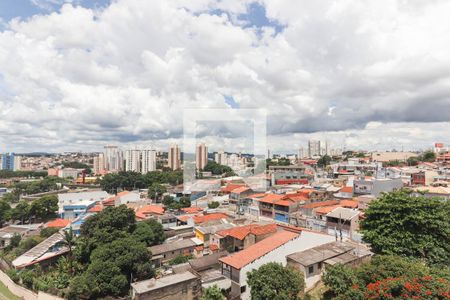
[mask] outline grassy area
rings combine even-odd
[[[8,289],[1,281],[0,283],[0,299],[3,300],[18,300],[22,299],[16,296],[10,291]]]
[[[310,295],[312,300],[326,300],[330,299],[330,295],[327,294],[328,288],[322,283],[324,282],[319,282],[318,285],[311,290],[310,290],[308,294]]]

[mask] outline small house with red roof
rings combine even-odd
[[[245,199],[248,196],[254,193],[252,189],[251,189],[247,186],[242,186],[232,190],[230,193],[229,200],[230,203],[237,203],[241,200]]]
[[[273,223],[270,224],[252,224],[241,226],[231,228],[219,231],[211,238],[211,243],[218,245],[221,250],[225,250],[233,252],[241,250],[246,248],[277,232],[277,225]]]
[[[47,228],[64,228],[70,224],[71,222],[71,221],[67,219],[66,219],[59,218],[52,220],[46,223],[45,226]]]

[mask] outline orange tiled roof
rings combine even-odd
[[[203,211],[203,208],[197,207],[188,207],[186,208],[181,208],[182,211],[188,214],[198,213],[199,212]]]
[[[316,202],[306,204],[302,206],[302,208],[309,209],[315,208],[323,206],[326,206],[335,205],[339,203],[337,200],[330,200],[326,201]]]
[[[102,206],[104,205],[98,204],[94,206],[89,209],[88,208],[88,212],[90,212],[97,213],[102,211],[104,207]]]
[[[286,200],[282,200],[274,202],[275,205],[284,206],[288,207],[289,206],[293,204],[293,202]]]
[[[259,258],[265,255],[288,242],[298,237],[298,234],[292,232],[286,231],[280,231],[265,239],[243,250],[229,256],[218,259],[225,264],[232,266],[233,268],[240,269],[245,266],[249,264]]]
[[[340,202],[340,206],[348,208],[357,208],[358,206],[358,202],[354,200],[341,200]]]
[[[214,244],[210,244],[209,247],[210,250],[214,252],[215,251],[219,250],[219,249],[218,245]]]
[[[196,224],[204,223],[206,222],[228,218],[228,215],[221,213],[212,213],[212,214],[196,216],[193,216],[193,219]]]
[[[187,222],[188,219],[192,217],[195,224],[199,224],[215,220],[218,220],[228,218],[228,215],[227,215],[223,213],[214,213],[210,214],[204,215],[199,215],[189,216],[187,215],[179,216],[178,219],[179,220],[183,222]]]
[[[115,206],[116,196],[114,196],[109,198],[108,198],[102,201],[103,205],[106,206]]]
[[[267,195],[266,193],[255,193],[257,194],[252,194],[246,197],[249,198],[253,199],[257,198],[261,198]]]
[[[323,214],[321,215],[327,214],[333,210],[338,207],[341,207],[341,205],[330,205],[332,206],[317,207],[319,208],[315,209],[315,213],[318,214]]]
[[[195,249],[197,251],[203,251],[204,250],[204,246],[196,246]]]
[[[353,188],[348,186],[342,188],[341,187],[340,192],[347,193],[353,193]]]
[[[152,214],[156,214],[160,215],[164,214],[164,209],[162,206],[152,205],[147,205],[137,209],[135,213],[137,218],[143,219],[147,218],[148,215]]]
[[[235,189],[246,185],[243,184],[229,184],[221,188],[221,191],[225,193],[230,193]]]
[[[296,202],[305,201],[309,200],[309,197],[302,193],[298,193],[294,194],[287,194],[285,197],[285,199],[289,199]]]
[[[46,224],[46,227],[49,228],[63,228],[67,226],[67,225],[71,223],[71,221],[66,219],[57,218],[57,219],[50,221]]]
[[[283,197],[284,199],[284,195],[272,194],[267,194],[266,196],[260,199],[259,198],[259,202],[270,203],[272,204],[280,200],[282,200]]]
[[[231,191],[232,193],[239,194],[247,191],[251,189],[250,188],[246,186],[242,186],[237,188],[236,188]]]
[[[219,231],[216,233],[218,234],[225,237],[226,236],[231,236],[237,239],[242,240],[249,234],[253,234],[257,236],[276,232],[277,230],[276,224],[269,224],[265,225],[255,224],[248,224],[250,225],[246,225]]]
[[[264,235],[270,233],[275,233],[277,230],[277,225],[275,224],[268,224],[266,225],[262,225],[251,229],[251,234],[253,234],[257,236]]]
[[[118,197],[126,195],[130,193],[130,191],[123,191],[118,193],[117,192],[117,196],[120,196]]]

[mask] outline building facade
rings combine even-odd
[[[181,168],[181,152],[179,147],[175,144],[170,146],[168,154],[168,164],[169,168],[173,170],[177,170]]]
[[[208,150],[207,146],[203,143],[200,144],[196,146],[196,168],[199,170],[203,170],[206,165],[208,161]]]

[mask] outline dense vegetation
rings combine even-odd
[[[449,244],[450,230],[449,216],[450,214],[450,203],[448,199],[434,198],[428,198],[421,196],[416,197],[408,191],[402,190],[384,194],[377,200],[373,201],[365,212],[365,220],[361,223],[362,227],[363,239],[370,244],[374,252],[380,254],[393,254],[408,257],[424,259],[428,262],[434,264],[447,264],[450,260],[450,242]]]
[[[234,176],[235,174],[232,169],[231,167],[219,164],[214,161],[209,161],[204,168],[203,171],[207,172],[211,172],[214,175],[221,175],[225,174],[225,176]]]
[[[58,209],[58,200],[56,195],[46,195],[35,200],[31,202],[23,201],[19,201],[14,208],[11,208],[10,204],[4,200],[0,200],[0,228],[4,222],[11,220],[12,221],[20,221],[22,224],[26,221],[40,221],[45,222],[55,217]]]
[[[267,167],[272,166],[289,166],[291,164],[289,159],[285,158],[272,159],[268,158],[267,160],[266,158],[266,165]]]
[[[396,256],[386,256],[378,255],[373,257],[371,261],[364,263],[357,268],[353,268],[339,264],[327,268],[323,280],[326,285],[330,288],[330,292],[335,299],[403,299],[447,299],[450,295],[450,273],[448,268],[434,268],[426,266],[423,262],[417,260],[404,258]]]
[[[285,267],[278,263],[270,262],[248,273],[247,278],[247,282],[251,290],[251,299],[266,299],[289,300],[299,299],[299,294],[303,292],[305,285],[303,274],[290,267]]]
[[[220,206],[220,202],[216,201],[212,201],[207,204],[209,209],[214,209]]]
[[[4,170],[0,170],[0,178],[24,178],[22,177],[31,178],[35,178],[46,177],[47,175],[47,171],[22,171]]]
[[[114,193],[119,192],[122,190],[128,190],[148,188],[155,184],[164,184],[177,185],[183,183],[183,172],[178,170],[179,171],[167,171],[163,172],[157,171],[153,171],[143,175],[139,173],[130,171],[122,171],[118,173],[114,174],[108,174],[104,176],[100,182],[101,188],[109,193]]]
[[[2,198],[4,200],[11,203],[14,203],[19,201],[21,195],[30,195],[40,193],[47,192],[59,189],[67,180],[61,178],[55,177],[45,177],[44,179],[38,180],[18,182],[12,186],[12,192],[4,194]]]
[[[92,174],[92,170],[90,166],[86,164],[79,162],[73,161],[71,162],[67,161],[66,161],[61,164],[65,167],[63,168],[68,168],[81,169],[85,170],[87,174]]]
[[[208,287],[204,290],[200,300],[224,300],[226,299],[217,285],[216,285]]]
[[[182,208],[186,208],[191,206],[191,202],[189,197],[181,197],[178,201],[174,198],[170,196],[165,196],[162,201],[162,204],[167,208],[173,210],[178,210]]]
[[[148,220],[136,223],[134,211],[123,206],[118,207],[109,207],[96,215],[89,217],[81,227],[81,234],[77,239],[71,230],[64,232],[64,243],[72,249],[66,257],[61,258],[56,266],[45,267],[45,270],[38,265],[32,268],[18,271],[13,270],[8,273],[13,280],[22,282],[28,288],[45,291],[71,299],[96,299],[106,297],[125,297],[129,292],[130,282],[154,277],[154,271],[150,264],[151,254],[147,247],[162,243],[164,239],[164,232],[161,224],[154,220]],[[16,251],[15,256],[19,255],[38,243],[36,241],[24,243],[19,238],[10,249],[11,252]],[[47,236],[53,232],[49,231],[41,234]],[[45,237],[34,237],[40,241]]]

